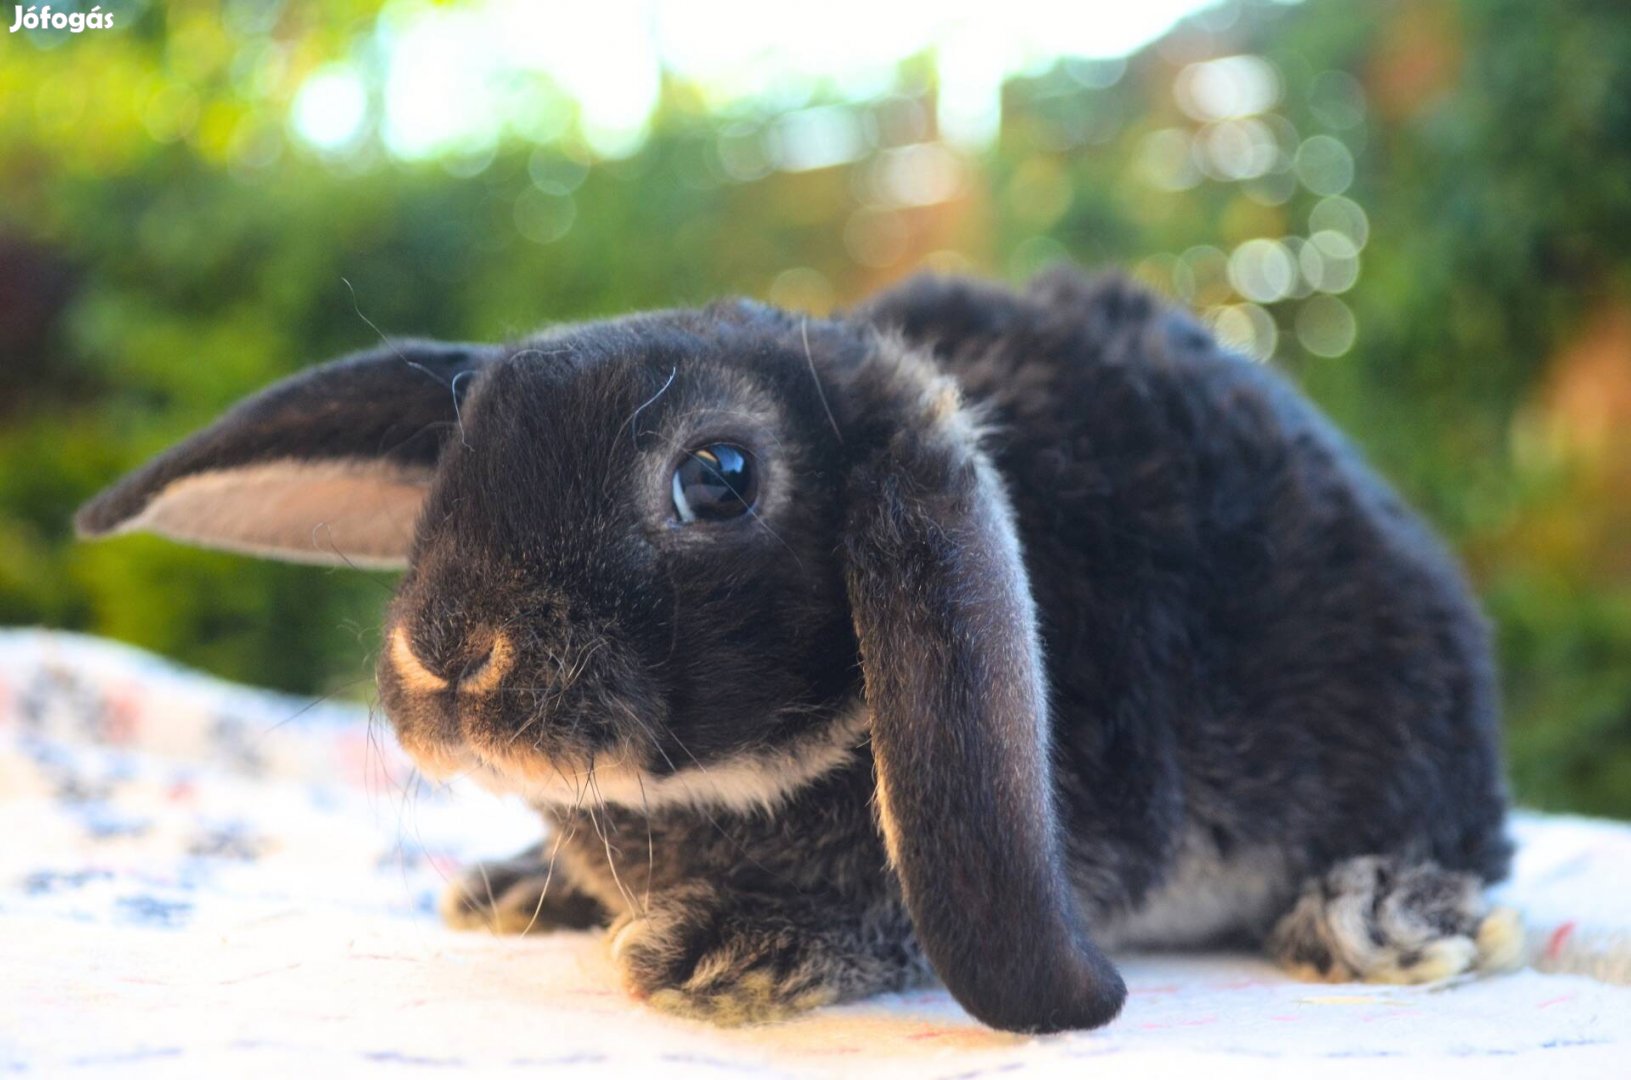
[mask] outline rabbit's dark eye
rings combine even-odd
[[[741,516],[751,509],[757,495],[758,481],[753,459],[746,451],[733,445],[720,443],[690,451],[675,471],[672,481],[673,503],[680,522],[724,520]]]

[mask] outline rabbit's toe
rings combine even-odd
[[[1489,971],[1510,971],[1522,966],[1527,952],[1527,937],[1519,913],[1512,908],[1500,907],[1490,911],[1479,924],[1475,937],[1478,953],[1478,968]]]
[[[781,926],[744,921],[702,909],[672,905],[625,919],[611,930],[611,952],[631,993],[661,1011],[729,1026],[776,1021],[837,1000],[839,995],[832,974],[842,964],[838,957],[829,958],[819,942]]]
[[[646,999],[651,1006],[672,1014],[725,1026],[737,1026],[774,1022],[837,1000],[834,991],[820,984],[808,985],[766,969],[761,968],[732,973],[727,977],[710,981],[688,980],[684,985],[657,990]]]
[[[575,890],[561,872],[551,873],[549,864],[541,860],[537,847],[510,859],[479,863],[469,868],[443,892],[439,907],[444,922],[453,929],[486,931],[497,934],[519,934],[566,929],[586,929],[606,923],[605,912],[597,901]]]
[[[1292,910],[1280,920],[1270,937],[1269,948],[1281,964],[1300,977],[1327,982],[1358,981],[1405,984],[1434,983],[1476,970],[1491,971],[1513,967],[1523,952],[1523,931],[1516,914],[1507,909],[1488,911],[1478,880],[1469,874],[1447,871],[1430,863],[1410,864],[1374,855],[1348,860],[1306,886]]]

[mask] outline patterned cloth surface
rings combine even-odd
[[[1120,957],[1132,994],[1120,1020],[1100,1032],[1026,1039],[982,1029],[937,988],[827,1009],[782,1025],[725,1031],[666,1017],[625,998],[598,935],[570,933],[517,939],[449,932],[438,923],[434,904],[449,875],[466,859],[510,854],[538,838],[532,815],[477,791],[427,785],[408,768],[387,728],[356,705],[317,703],[221,683],[110,642],[45,631],[0,632],[0,1071],[238,1076],[449,1071],[708,1075],[976,1076],[1025,1068],[1078,1076],[1375,1076],[1380,1067],[1395,1073],[1631,1077],[1631,826],[1524,814],[1516,821],[1520,859],[1500,899],[1525,911],[1535,966],[1520,973],[1431,988],[1303,985],[1251,955]]]

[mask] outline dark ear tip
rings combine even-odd
[[[1026,1004],[1024,994],[1006,994],[992,1003],[994,1008],[969,1007],[974,1003],[963,1001],[964,1005],[975,1017],[993,1028],[1027,1034],[1048,1034],[1069,1031],[1094,1029],[1110,1023],[1119,1015],[1127,996],[1127,988],[1119,972],[1106,960],[1089,960],[1091,974],[1077,977],[1082,981],[1067,990],[1052,988],[1032,1003]]]
[[[1083,1030],[1101,1027],[1111,1022],[1119,1015],[1126,1001],[1127,989],[1123,978],[1114,968],[1108,967],[1100,972],[1092,985],[1084,991],[1079,1000],[1073,1002],[1064,1023],[1044,1030]]]
[[[111,531],[111,527],[98,512],[99,508],[95,502],[85,504],[74,514],[72,523],[76,538],[86,540],[104,537]]]
[[[79,507],[73,518],[73,525],[76,536],[81,539],[95,539],[111,535],[130,515],[122,504],[128,500],[120,498],[122,484],[103,491]]]

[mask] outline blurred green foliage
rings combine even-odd
[[[1126,266],[1199,309],[1230,339],[1292,372],[1463,551],[1499,631],[1506,677],[1512,771],[1519,797],[1535,805],[1631,817],[1631,322],[1631,7],[1608,0],[1310,0],[1298,6],[1249,0],[1208,11],[1126,62],[1064,60],[1006,84],[997,143],[972,152],[936,140],[934,58],[903,60],[893,91],[872,99],[713,103],[699,89],[668,80],[648,138],[629,156],[599,160],[569,118],[546,143],[508,133],[493,147],[414,162],[394,160],[371,129],[341,152],[306,146],[286,120],[302,80],[335,58],[373,68],[378,3],[354,2],[299,8],[194,2],[132,11],[121,32],[4,41],[0,76],[0,621],[79,628],[128,640],[231,678],[295,690],[365,695],[388,577],[254,562],[140,538],[76,545],[67,524],[77,502],[267,381],[391,333],[498,339],[550,322],[743,292],[821,311],[922,266],[1020,276],[1057,257]],[[862,137],[844,161],[803,169],[797,141],[839,126]],[[570,108],[541,76],[538,108]]]

